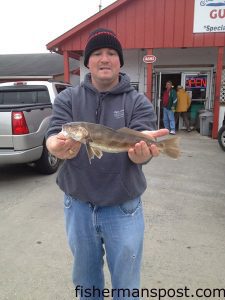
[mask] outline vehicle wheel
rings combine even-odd
[[[50,153],[47,148],[44,142],[43,149],[43,150],[41,158],[37,161],[35,163],[35,167],[40,173],[45,174],[51,174],[55,173],[58,169],[60,163],[60,159],[59,159]]]
[[[218,134],[218,140],[219,144],[224,152],[225,150],[225,126],[222,126],[219,131]]]

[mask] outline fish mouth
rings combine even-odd
[[[68,137],[69,135],[66,131],[62,130],[61,133],[65,136],[63,137]]]

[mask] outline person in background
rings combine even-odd
[[[176,92],[175,89],[173,89],[171,81],[167,81],[166,84],[166,89],[163,94],[163,117],[164,127],[170,131],[170,134],[174,135],[176,134],[175,127],[175,118],[174,113],[176,108],[177,98]]]
[[[121,289],[131,290],[140,288],[140,274],[144,232],[144,221],[141,200],[141,196],[146,188],[146,181],[142,168],[151,158],[159,155],[159,149],[153,144],[149,146],[143,141],[136,144],[125,153],[113,154],[105,152],[101,159],[95,159],[90,165],[84,145],[66,137],[61,133],[62,125],[68,122],[82,121],[100,124],[116,129],[126,127],[140,131],[155,138],[169,134],[167,129],[156,130],[156,115],[152,105],[145,95],[138,92],[132,87],[128,76],[119,70],[124,65],[122,47],[115,33],[108,29],[99,28],[91,32],[84,51],[84,64],[90,71],[79,86],[62,91],[55,99],[53,107],[53,112],[47,134],[47,149],[54,155],[64,161],[57,177],[57,183],[64,193],[64,206],[66,229],[69,245],[74,256],[73,279],[75,290],[79,295],[79,299],[105,299],[102,292],[104,288],[103,257],[105,252],[114,291],[113,299],[140,299],[128,296],[119,297],[117,292]]]
[[[175,115],[175,120],[176,126],[179,126],[179,119],[180,115],[182,117],[187,130],[189,132],[191,131],[188,116],[188,112],[187,112],[191,104],[191,100],[189,94],[184,90],[183,86],[179,85],[177,87],[177,103]]]

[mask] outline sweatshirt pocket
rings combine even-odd
[[[78,168],[73,166],[73,169],[65,169],[62,177],[62,172],[58,179],[58,183],[60,187],[65,193],[70,195],[74,198],[82,200],[86,202],[90,202],[96,205],[103,206],[108,206],[123,202],[131,198],[130,192],[123,183],[120,173],[115,173],[103,172],[89,168],[90,169]],[[69,200],[66,206],[70,206]]]

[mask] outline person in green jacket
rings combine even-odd
[[[176,92],[172,87],[172,83],[171,81],[167,81],[166,84],[166,89],[163,94],[163,119],[164,127],[170,131],[170,134],[176,135],[175,126],[175,119],[174,114],[176,107],[177,100],[177,96]]]

